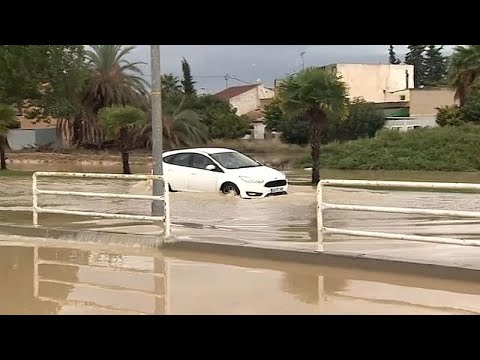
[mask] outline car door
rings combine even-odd
[[[196,153],[192,154],[192,161],[190,170],[188,184],[189,182],[189,189],[192,191],[205,192],[215,192],[219,191],[218,186],[218,181],[219,175],[222,170],[218,168],[211,159],[204,155]],[[209,165],[215,166],[215,170],[208,170],[205,168]]]
[[[166,178],[170,185],[173,190],[184,191],[189,189],[188,183],[190,170],[191,170],[190,166],[192,159],[192,153],[178,153],[176,154],[170,155],[164,158],[164,171]]]

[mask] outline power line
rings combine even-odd
[[[192,75],[193,78],[221,78],[225,79],[226,83],[226,88],[228,88],[229,81],[230,79],[239,82],[249,85],[253,84],[252,83],[238,78],[234,75],[231,75],[227,73],[228,74],[222,75]],[[143,76],[147,77],[151,77],[151,74],[144,74]]]

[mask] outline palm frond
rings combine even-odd
[[[286,113],[293,117],[305,117],[308,112],[315,111],[320,111],[324,114],[326,118],[345,118],[348,110],[348,90],[340,77],[318,68],[308,68],[298,74],[290,75],[280,86],[279,100],[281,105]]]

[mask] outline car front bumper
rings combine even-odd
[[[280,186],[266,187],[265,183],[261,184],[249,183],[243,182],[245,183],[240,184],[239,191],[240,189],[240,196],[247,199],[262,198],[279,195],[284,195],[288,193],[288,180],[285,185]]]

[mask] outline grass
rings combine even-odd
[[[14,177],[16,176],[21,177],[30,176],[34,173],[31,171],[22,171],[10,170],[6,169],[8,170],[0,170],[0,177],[5,176]]]
[[[480,171],[480,126],[470,125],[465,125],[460,127],[452,127],[421,129],[402,133],[393,131],[384,131],[372,139],[362,139],[340,143],[333,143],[325,145],[322,150],[321,163],[322,167],[332,169],[367,170],[402,170],[445,171]],[[311,166],[311,160],[309,156],[305,156],[296,164],[303,167]]]

